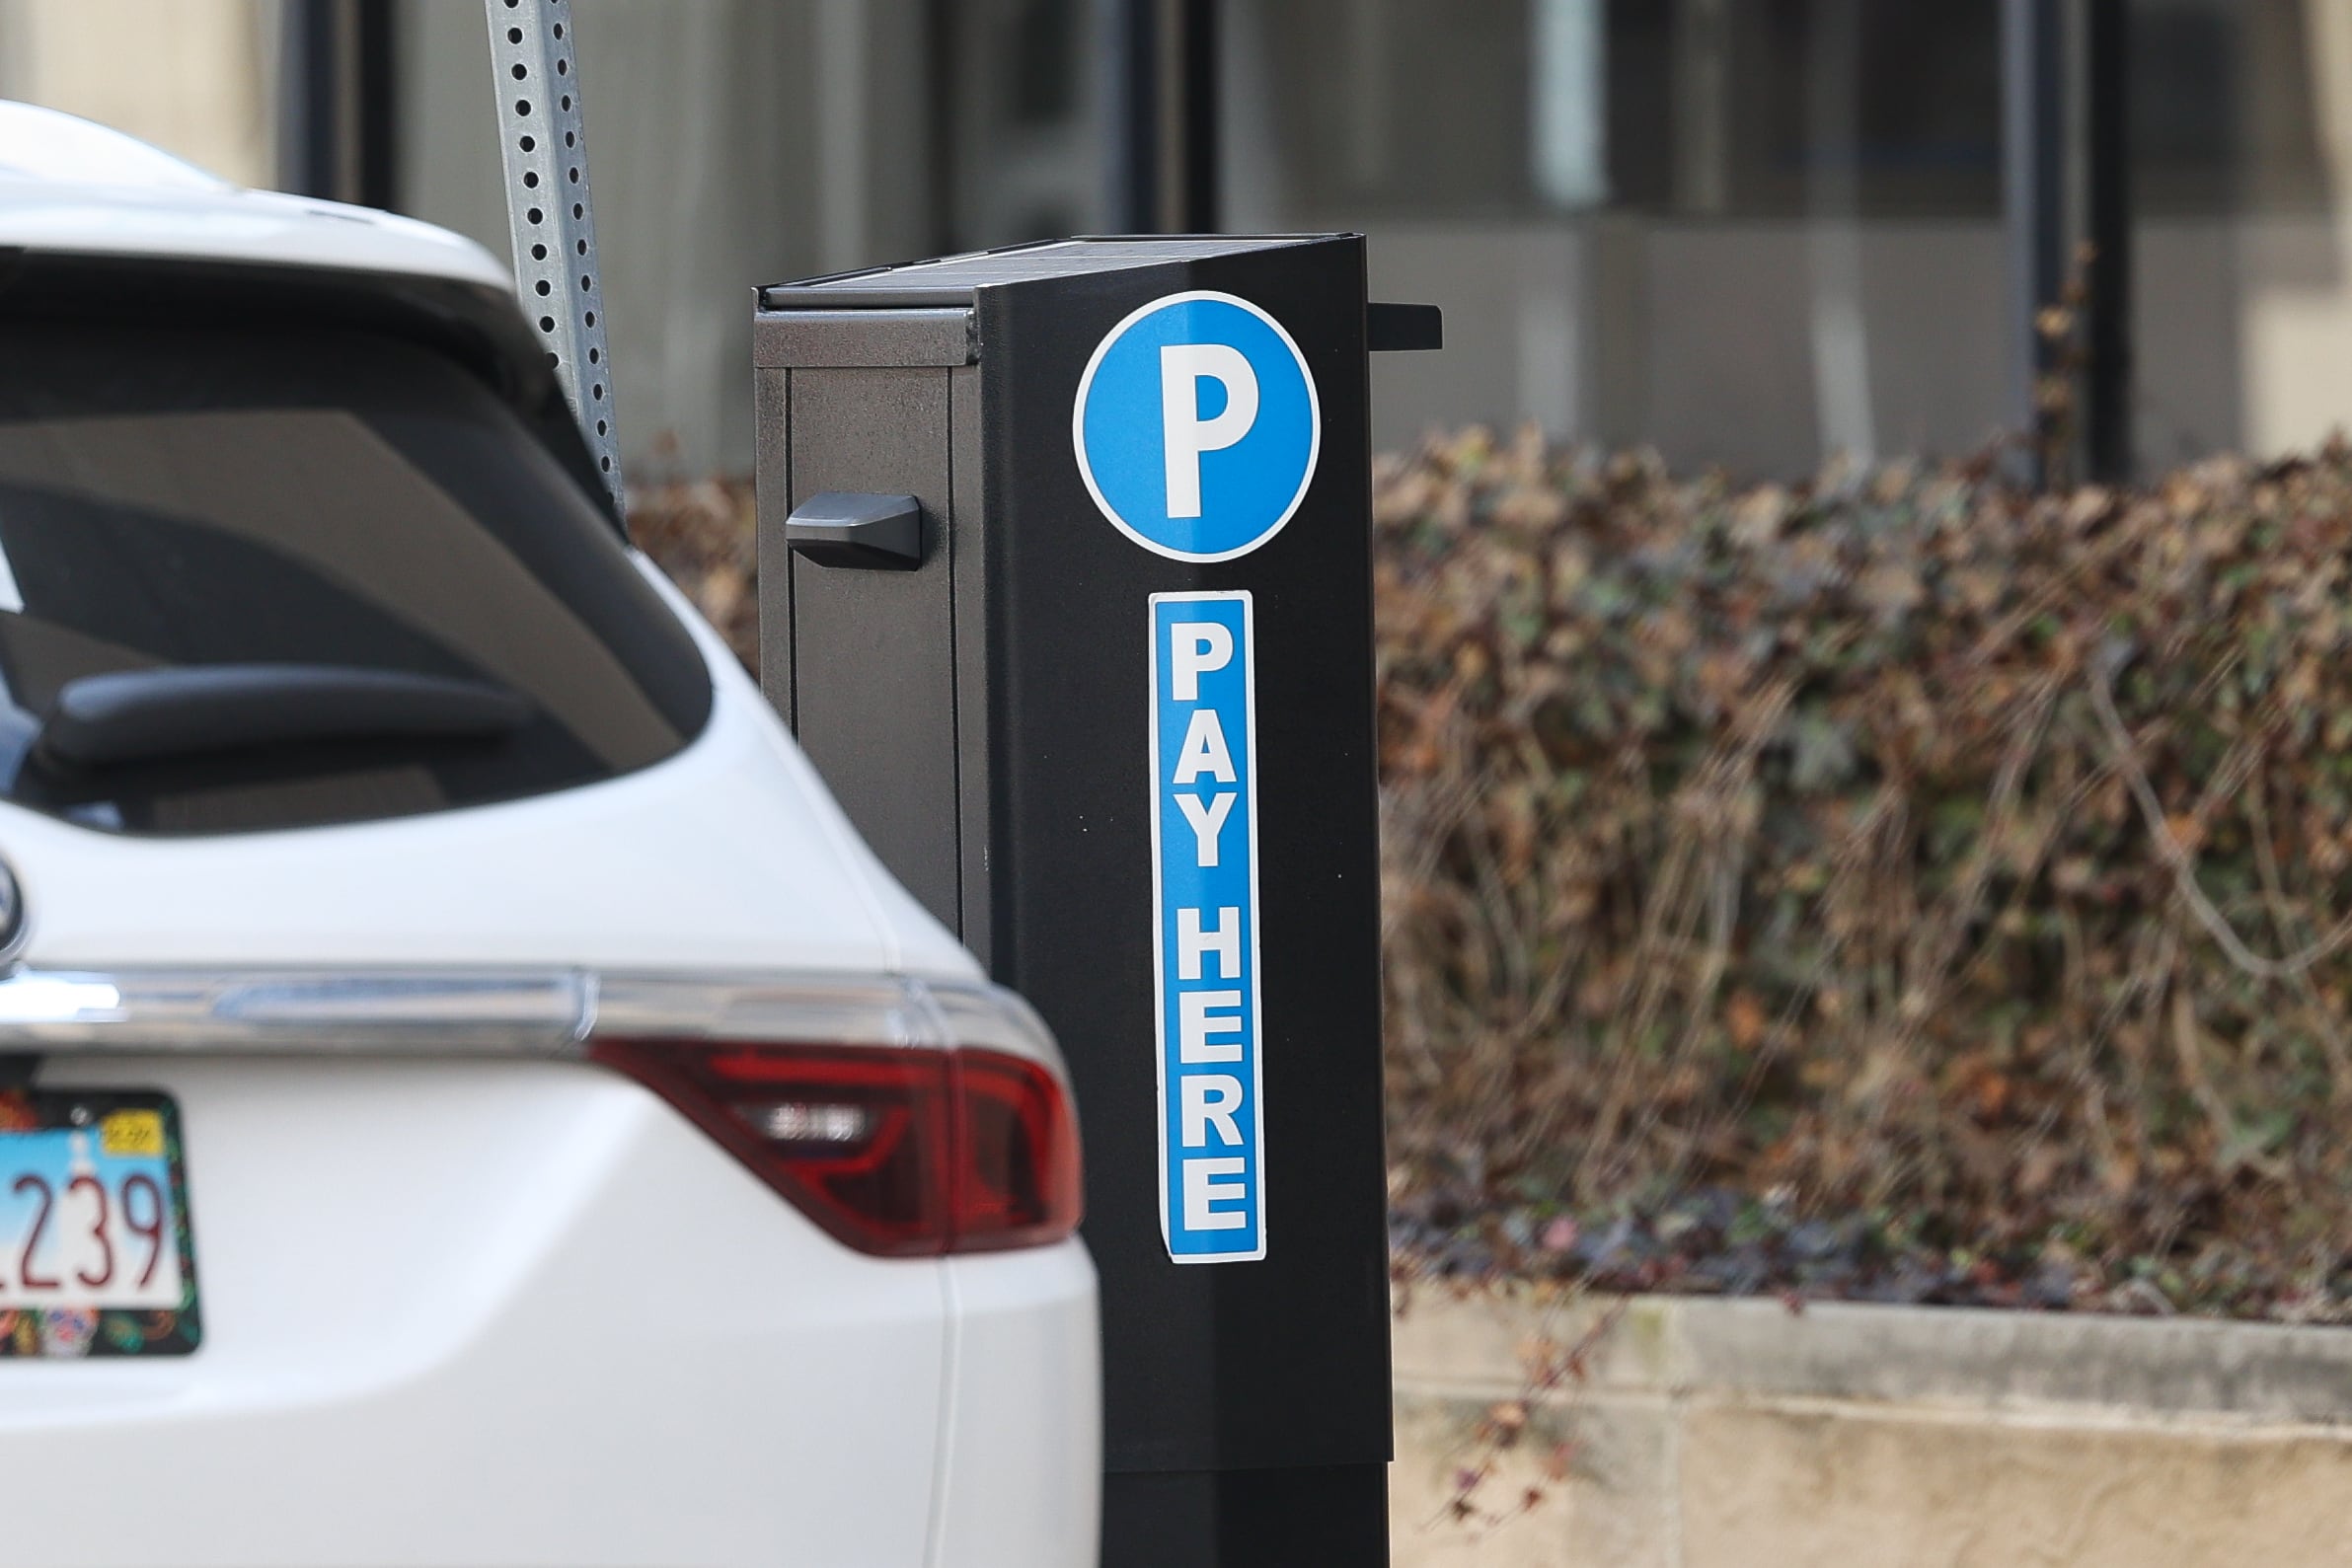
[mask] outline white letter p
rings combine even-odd
[[[1164,345],[1161,350],[1164,445],[1168,515],[1173,519],[1201,516],[1200,457],[1203,453],[1228,448],[1240,441],[1253,425],[1260,401],[1256,377],[1243,353],[1230,345],[1213,343]],[[1199,382],[1210,378],[1223,385],[1227,401],[1219,414],[1204,420],[1199,413]]]
[[[1170,626],[1173,700],[1185,703],[1197,702],[1200,675],[1222,670],[1230,663],[1234,649],[1233,634],[1224,624],[1213,622],[1180,622]]]

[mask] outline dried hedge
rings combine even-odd
[[[1376,509],[1391,1133],[1400,1243],[1442,1268],[1530,1270],[1656,1289],[1752,1290],[2341,1319],[2352,1306],[2352,451],[2263,469],[2218,460],[2142,490],[2024,495],[1991,481],[1985,465],[1829,473],[1795,489],[1670,477],[1652,457],[1571,451],[1473,430],[1378,465]],[[642,512],[641,536],[732,611],[747,601],[741,499],[708,486],[684,510],[732,519],[732,546],[677,549],[678,491]]]
[[[1517,1264],[1644,1268],[1668,1285],[1696,1253],[1749,1252],[1710,1279],[1917,1296],[2336,1317],[2352,1306],[2352,453],[2260,470],[2215,461],[2141,492],[2018,495],[1972,468],[1835,473],[1800,490],[1673,480],[1644,457],[1600,458],[1471,433],[1380,467],[1377,497],[1393,1153],[1424,1241],[1482,1213],[1546,1220],[1482,1232]],[[1593,1253],[1599,1218],[1614,1218],[1620,1257]]]
[[[749,485],[713,481],[628,489],[631,538],[693,599],[702,613],[724,636],[748,669],[758,670],[755,500]]]

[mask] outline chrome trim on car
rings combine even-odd
[[[412,1050],[500,1054],[559,1055],[577,1046],[589,986],[579,972],[498,973],[219,971],[157,969],[109,972],[21,970],[0,981],[0,1050],[284,1051]]]
[[[696,1039],[810,1039],[881,1046],[939,1044],[940,1036],[924,1005],[924,983],[874,977],[732,976],[701,977],[612,973],[597,982],[590,1029],[602,1037]]]
[[[161,968],[117,970],[17,970],[0,978],[0,1052],[183,1052],[578,1057],[589,1038],[793,1040],[878,1046],[984,1046],[1059,1063],[1051,1037],[1020,998],[988,983],[813,974],[664,974],[558,969],[531,971],[403,970],[234,970]]]

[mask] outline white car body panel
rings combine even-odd
[[[315,266],[447,278],[512,290],[511,271],[478,244],[441,228],[372,209],[234,187],[117,131],[54,112],[0,100],[0,245],[68,253]]]
[[[248,1568],[434,1564],[917,1564],[924,1560],[945,1355],[941,1263],[867,1259],[833,1242],[642,1087],[594,1068],[555,1064],[92,1060],[52,1060],[46,1076],[78,1087],[168,1083],[183,1108],[206,1342],[194,1357],[108,1363],[0,1362],[0,1459],[13,1499],[83,1496],[91,1510],[11,1506],[9,1560],[49,1564],[201,1563]],[[808,1497],[851,1500],[851,1507],[794,1510]],[[355,1102],[382,1119],[354,1126]]]
[[[1101,1428],[1094,1266],[1081,1245],[1068,1243],[1051,1249],[950,1258],[945,1263],[951,1306],[951,1392],[945,1415],[940,1504],[936,1513],[934,1568],[1034,1568],[1040,1564],[1096,1564],[1100,1454],[1069,1445],[1066,1434]]]
[[[117,1568],[477,1568],[777,1563],[828,1568],[1092,1568],[1101,1457],[1095,1271],[1080,1242],[937,1259],[871,1258],[835,1240],[648,1088],[584,1061],[474,1059],[450,1052],[121,1050],[58,1036],[41,1043],[40,1087],[160,1089],[180,1105],[204,1339],[192,1356],[109,1360],[0,1359],[0,1472],[9,1476],[0,1560]],[[706,729],[674,757],[606,782],[502,804],[328,827],[174,839],[112,835],[0,801],[0,855],[18,873],[30,913],[27,975],[204,971],[277,976],[497,972],[700,976],[979,978],[977,963],[880,867],[720,637],[640,559],[700,644],[715,690]],[[407,274],[510,291],[508,268],[469,240],[387,214],[235,187],[114,132],[45,111],[0,102],[0,249]],[[1037,1058],[1052,1048],[1013,1027],[1001,1047]]]

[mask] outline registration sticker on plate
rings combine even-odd
[[[0,1358],[181,1355],[194,1350],[200,1337],[184,1161],[175,1103],[163,1094],[144,1092],[0,1089]]]

